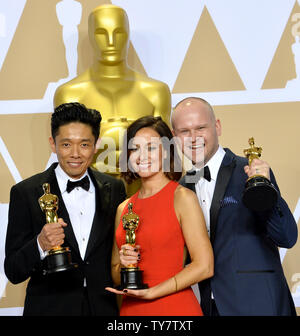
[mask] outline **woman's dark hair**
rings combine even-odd
[[[182,175],[181,163],[176,149],[176,145],[173,140],[173,136],[171,131],[167,124],[159,117],[145,116],[138,119],[129,126],[123,140],[123,149],[120,158],[121,177],[123,177],[128,184],[139,178],[139,175],[133,171],[133,170],[129,165],[129,159],[131,152],[130,148],[130,144],[138,131],[143,128],[150,128],[156,131],[159,135],[162,141],[162,145],[167,155],[164,159],[162,164],[164,173],[170,180],[179,180]]]
[[[95,138],[95,142],[98,140],[100,131],[100,123],[102,119],[100,112],[96,110],[86,108],[85,105],[81,104],[77,102],[73,102],[67,103],[62,104],[55,108],[54,112],[51,118],[51,133],[55,142],[55,138],[59,132],[59,127],[73,122],[77,122],[85,124],[90,126],[92,130],[92,133]]]

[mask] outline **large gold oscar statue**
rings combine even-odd
[[[91,67],[75,78],[57,88],[54,98],[54,105],[57,106],[63,103],[75,101],[85,104],[89,108],[99,110],[102,116],[101,129],[101,137],[104,142],[106,137],[111,138],[116,146],[105,147],[97,153],[98,159],[94,162],[94,167],[105,172],[118,175],[119,171],[114,162],[110,164],[99,159],[104,152],[106,157],[113,154],[116,163],[118,161],[121,145],[120,141],[124,132],[132,121],[146,115],[161,116],[163,120],[169,123],[169,119],[171,107],[171,96],[169,88],[165,83],[150,78],[130,68],[127,63],[127,58],[129,43],[129,24],[127,14],[122,8],[112,5],[103,5],[94,9],[89,16],[89,38],[94,50],[95,60]]]

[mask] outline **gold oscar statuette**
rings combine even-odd
[[[143,283],[142,276],[142,272],[136,264],[131,264],[126,267],[121,269],[121,284],[118,288],[122,290],[126,288],[131,289],[143,289],[148,288],[148,285]],[[123,227],[126,232],[126,244],[130,244],[131,246],[135,246],[136,242],[136,231],[138,227],[139,221],[139,216],[132,211],[132,203],[128,203],[128,212],[122,218]]]
[[[46,264],[45,265],[46,269],[44,271],[45,274],[49,274],[61,271],[70,270],[79,266],[71,261],[71,252],[69,248],[60,246],[56,246],[48,251],[45,260]],[[58,197],[55,195],[50,193],[50,183],[44,183],[43,186],[44,193],[38,200],[41,210],[45,213],[46,219],[46,223],[53,223],[58,221],[57,211],[58,209]]]
[[[130,31],[128,15],[123,8],[110,4],[103,4],[93,9],[89,15],[88,22],[88,35],[93,55],[93,60],[89,67],[72,79],[58,87],[54,96],[54,106],[74,101],[84,104],[87,108],[99,110],[102,116],[101,127],[101,145],[94,159],[93,166],[100,171],[115,176],[120,174],[119,160],[124,134],[131,123],[137,119],[146,115],[161,116],[164,121],[169,122],[171,107],[171,93],[167,84],[158,80],[151,78],[140,69],[134,69],[128,64],[130,44]],[[127,187],[132,188],[132,185]]]
[[[247,179],[243,195],[243,201],[246,206],[250,209],[256,211],[263,211],[271,209],[276,203],[278,197],[278,193],[276,189],[269,179],[262,175],[256,174]],[[262,149],[261,147],[256,147],[254,144],[254,139],[253,137],[248,140],[250,148],[244,150],[245,157],[248,159],[249,167],[254,159],[259,159],[261,155]]]

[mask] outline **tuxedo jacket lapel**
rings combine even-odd
[[[58,208],[58,212],[57,210],[58,217],[63,219],[68,225],[64,228],[65,240],[64,245],[70,247],[70,249],[79,253],[79,249],[77,241],[75,237],[69,215],[63,200],[58,184],[55,173],[55,169],[58,163],[54,163],[45,173],[43,180],[41,184],[38,188],[38,191],[41,197],[43,193],[42,183],[50,183],[50,193],[57,195],[59,199]]]
[[[103,233],[106,227],[108,221],[106,219],[111,200],[111,184],[108,182],[104,182],[95,177],[92,170],[89,168],[89,174],[95,187],[96,195],[95,201],[96,201],[95,213],[92,226],[87,248],[85,255],[85,259],[86,259],[96,244],[101,238],[105,239],[105,235]]]
[[[219,212],[221,205],[221,201],[224,197],[225,192],[230,179],[234,168],[236,164],[234,154],[229,150],[225,149],[226,153],[224,157],[217,176],[216,185],[211,205],[210,212],[210,232],[211,230],[210,238],[213,245],[215,236],[218,218]]]

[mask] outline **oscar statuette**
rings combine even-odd
[[[271,209],[276,203],[278,197],[278,193],[276,189],[269,179],[262,175],[256,174],[247,179],[243,195],[243,201],[247,208],[256,211],[263,211]],[[262,149],[261,147],[254,147],[254,139],[252,136],[249,141],[250,148],[244,150],[244,153],[248,160],[250,166],[254,158],[255,159],[259,159],[261,155]]]
[[[121,285],[117,288],[121,290],[126,288],[131,289],[143,289],[148,288],[148,285],[143,283],[142,274],[143,271],[138,268],[137,264],[131,264],[124,268],[121,268]],[[135,246],[136,236],[135,231],[137,230],[139,222],[139,216],[132,212],[132,203],[128,203],[128,213],[122,217],[123,227],[126,232],[126,244],[130,244],[131,246]]]
[[[76,263],[72,263],[71,256],[71,252],[69,248],[60,246],[56,246],[47,251],[47,255],[45,258],[46,268],[44,271],[45,274],[49,274],[62,271],[74,269],[79,266]],[[57,211],[58,209],[58,197],[55,195],[50,193],[50,187],[49,183],[44,183],[43,186],[44,193],[38,200],[41,210],[45,213],[46,217],[46,223],[53,223],[58,221]]]

